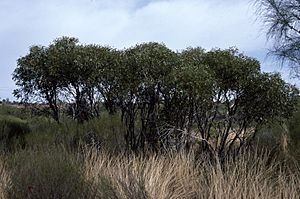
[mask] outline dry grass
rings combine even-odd
[[[149,198],[154,199],[177,198],[212,198],[216,199],[249,198],[299,198],[299,193],[300,181],[298,173],[294,173],[288,169],[283,167],[275,162],[270,162],[267,152],[262,155],[245,153],[239,160],[235,161],[231,159],[226,160],[224,164],[216,163],[209,163],[204,156],[195,163],[194,155],[190,154],[186,155],[183,154],[163,156],[138,157],[134,156],[126,157],[122,156],[114,157],[109,157],[104,154],[99,154],[92,152],[89,159],[85,159],[85,177],[92,182],[95,187],[100,187],[96,195],[100,198]],[[103,190],[107,190],[106,194]]]
[[[7,198],[7,190],[9,190],[11,184],[9,183],[11,183],[10,176],[5,167],[4,163],[1,158],[0,161],[0,197],[1,199],[3,198]]]
[[[189,156],[160,156],[154,155],[150,157],[130,156],[125,158],[120,156],[108,158],[105,154],[100,154],[92,153],[89,159],[87,159],[85,163],[86,172],[85,174],[87,179],[91,180],[97,186],[103,186],[104,179],[110,188],[108,189],[113,191],[116,198],[157,198],[155,199],[164,198],[193,198],[195,195],[197,176],[197,171],[194,167],[194,163]],[[102,196],[101,189],[99,189],[99,196]]]
[[[189,153],[150,155],[112,155],[94,150],[88,150],[84,153],[72,154],[65,150],[53,149],[54,150],[17,152],[10,157],[5,158],[7,162],[0,161],[0,198],[125,198],[173,199],[178,198],[232,199],[237,198],[299,198],[300,192],[300,185],[299,168],[291,167],[275,158],[271,158],[270,153],[246,152],[238,157],[229,158],[221,164],[217,161],[210,161],[204,156],[196,158],[195,154]],[[32,186],[32,190],[28,190],[28,185]]]

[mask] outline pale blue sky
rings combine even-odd
[[[249,0],[139,0],[39,0],[0,0],[0,18],[1,22],[0,31],[0,98],[13,98],[11,92],[15,88],[11,75],[16,65],[16,60],[27,53],[29,46],[36,44],[47,45],[56,38],[62,36],[71,36],[78,37],[82,43],[94,43],[121,48],[128,47],[143,42],[151,41],[164,42],[170,49],[179,50],[190,46],[194,47],[199,46],[209,49],[214,47],[227,48],[231,46],[236,46],[244,53],[260,60],[264,71],[277,71],[282,72],[287,70],[283,69],[271,59],[265,59],[268,45],[262,26],[256,19],[253,8]],[[283,75],[286,80],[292,82],[298,82],[290,79],[286,71]]]

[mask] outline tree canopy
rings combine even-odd
[[[60,121],[60,112],[68,107],[72,109],[71,116],[81,122],[100,116],[103,106],[110,114],[120,114],[120,118],[126,127],[124,135],[128,148],[135,150],[149,148],[153,150],[158,150],[162,148],[189,148],[193,139],[198,139],[202,148],[221,156],[238,145],[242,146],[249,138],[254,136],[260,126],[275,120],[281,120],[290,116],[295,108],[298,91],[295,87],[283,81],[279,74],[261,73],[259,61],[246,56],[233,48],[222,50],[217,48],[207,52],[201,48],[188,48],[182,51],[174,52],[163,44],[153,42],[140,44],[124,50],[119,50],[106,46],[80,44],[77,38],[62,37],[57,39],[48,46],[34,46],[29,49],[29,53],[19,59],[13,77],[19,88],[13,93],[24,101],[40,99],[47,102],[53,113],[53,117],[56,121]]]

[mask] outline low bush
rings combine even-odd
[[[89,186],[85,183],[81,168],[80,160],[76,159],[75,155],[70,154],[61,149],[48,149],[50,150],[38,151],[34,151],[28,150],[16,153],[10,158],[9,157],[8,165],[11,171],[11,175],[12,187],[8,190],[9,198],[19,199],[26,198],[42,198],[46,199],[61,198],[89,198],[92,196],[87,194]]]
[[[300,111],[299,111],[295,113],[293,117],[289,120],[288,125],[289,132],[290,138],[290,149],[291,153],[296,159],[300,164]]]
[[[25,135],[29,133],[30,129],[27,122],[26,121],[16,117],[12,116],[0,116],[0,141],[2,149],[2,150],[9,151],[19,147],[24,148],[26,144]]]
[[[111,151],[121,151],[125,148],[124,133],[125,129],[122,123],[119,118],[119,115],[111,115],[105,112],[99,117],[85,122],[79,125],[77,122],[67,118],[65,118],[63,123],[57,124],[54,120],[44,117],[36,117],[28,119],[28,124],[30,128],[31,132],[28,134],[26,136],[27,147],[36,149],[51,146],[63,146],[70,150],[75,151],[80,147],[88,145],[89,146],[95,146],[99,148],[104,148]]]
[[[103,113],[99,118],[95,118],[89,121],[79,124],[74,121],[67,121],[60,125],[55,128],[51,128],[57,125],[48,124],[50,129],[55,132],[54,139],[55,145],[63,145],[72,150],[77,150],[79,147],[94,146],[98,148],[104,148],[110,151],[121,151],[125,149],[124,133],[125,129],[123,125],[119,119],[119,115],[110,115],[107,113]],[[53,135],[53,132],[45,133],[44,139],[49,135]],[[38,129],[35,135],[38,136],[40,135]]]

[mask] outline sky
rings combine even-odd
[[[263,71],[268,72],[280,72],[285,80],[291,83],[300,86],[299,80],[291,79],[287,68],[283,67],[267,55],[268,50],[271,46],[272,42],[267,42],[263,25],[257,18],[253,4],[253,0],[62,0],[0,0],[0,98],[14,99],[12,93],[15,88],[11,75],[16,67],[16,60],[27,54],[30,46],[35,45],[48,45],[55,39],[62,36],[68,36],[77,37],[81,43],[107,45],[120,49],[126,48],[139,43],[152,41],[164,43],[173,50],[180,50],[190,47],[202,47],[206,49],[236,47],[242,52],[259,60]]]

